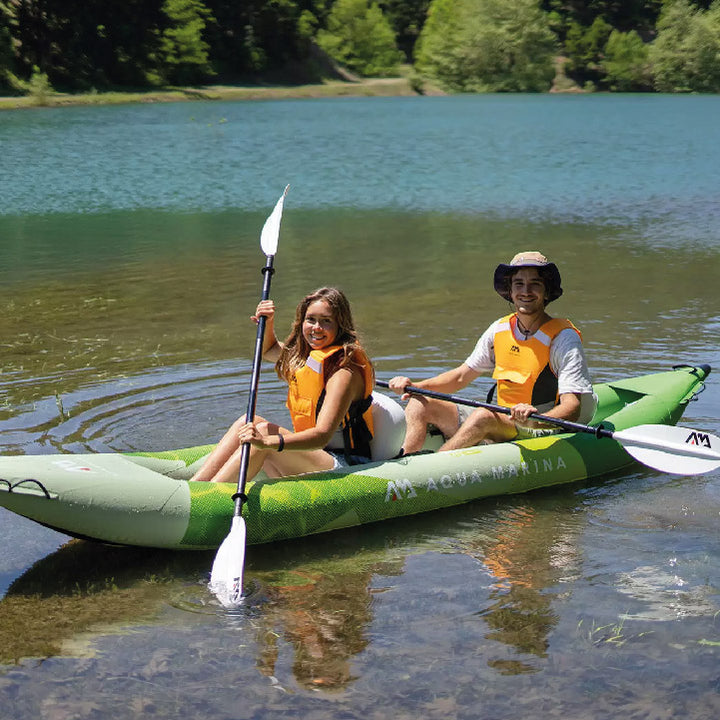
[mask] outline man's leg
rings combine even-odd
[[[453,403],[428,398],[421,396],[413,396],[409,399],[405,409],[406,427],[406,433],[403,445],[404,454],[410,454],[421,450],[425,442],[429,423],[433,425],[446,437],[452,436],[459,429],[459,418],[457,408]]]
[[[493,442],[501,442],[512,440],[518,434],[514,423],[507,415],[495,413],[485,408],[477,408],[451,437],[440,447],[439,451],[451,450],[475,446],[486,440]]]

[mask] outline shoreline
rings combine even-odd
[[[297,85],[238,86],[214,85],[181,88],[177,87],[137,92],[97,92],[76,94],[52,92],[41,98],[29,95],[13,97],[0,97],[0,110],[61,107],[85,105],[104,105],[211,100],[229,101],[242,100],[309,99],[335,97],[377,97],[420,96],[406,77],[392,78],[376,78],[354,82],[335,80],[317,84]],[[428,94],[441,94],[436,91]]]

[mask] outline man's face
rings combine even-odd
[[[537,268],[529,267],[524,267],[515,272],[511,280],[510,287],[511,300],[518,311],[530,314],[543,310],[548,300],[548,295],[544,282],[539,273]]]

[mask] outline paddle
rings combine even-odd
[[[710,434],[681,427],[656,424],[646,424],[619,431],[612,431],[600,426],[591,426],[534,413],[530,418],[546,423],[556,425],[570,432],[580,432],[592,434],[599,438],[611,438],[621,444],[630,455],[643,464],[662,472],[687,475],[709,472],[720,467],[720,438]],[[474,407],[483,407],[495,412],[510,415],[510,408],[407,385],[405,392]],[[389,383],[377,379],[376,385],[389,389]]]
[[[246,528],[242,513],[243,504],[246,499],[245,493],[250,451],[250,442],[242,445],[237,491],[233,496],[235,503],[230,532],[219,548],[213,564],[209,587],[225,607],[237,606],[241,601],[246,539]],[[284,200],[290,185],[288,184],[262,228],[260,245],[266,257],[266,264],[262,271],[264,276],[261,300],[268,300],[274,259],[277,249]],[[254,419],[266,321],[266,316],[260,316],[258,322],[246,418]]]

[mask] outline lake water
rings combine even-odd
[[[402,372],[419,379],[464,361],[482,330],[507,307],[492,290],[492,269],[520,249],[540,249],[561,267],[565,295],[550,308],[581,327],[595,381],[660,370],[682,363],[720,365],[720,96],[493,96],[173,104],[0,112],[0,451],[11,454],[176,448],[213,441],[245,407],[255,329],[249,319],[261,291],[259,230],[286,183],[290,183],[273,281],[279,326],[289,325],[297,299],[322,283],[345,289],[380,379]],[[720,710],[720,472],[676,478],[637,466],[617,476],[283,544],[248,548],[246,571],[253,599],[237,613],[219,609],[205,587],[214,553],[174,553],[105,547],[76,541],[0,509],[0,702],[3,718],[29,718],[374,718],[716,718]],[[716,372],[681,423],[720,435],[720,392]],[[287,423],[283,384],[264,366],[257,412]],[[470,394],[484,395],[488,382],[480,380]]]

